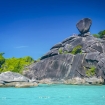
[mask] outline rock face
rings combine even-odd
[[[8,71],[8,72],[1,73],[0,76],[0,87],[28,87],[37,86],[37,83],[36,82],[32,82],[32,80],[30,83],[30,79],[20,74]]]
[[[89,32],[90,27],[92,23],[91,19],[87,18],[83,18],[85,19],[80,20],[76,25],[81,34],[83,34]]]
[[[81,19],[79,23],[77,23],[77,27],[83,36],[82,35],[72,36],[53,46],[48,53],[41,57],[41,60],[38,62],[34,63],[28,67],[28,70],[26,70],[22,73],[28,78],[38,80],[36,81],[46,83],[48,80],[48,83],[57,83],[76,84],[100,84],[104,83],[105,75],[105,40],[100,39],[96,38],[91,35],[89,35],[89,29],[92,23],[90,19],[86,18],[82,20]],[[78,51],[78,47],[81,49],[81,50],[79,53]],[[75,52],[77,53],[74,53]]]

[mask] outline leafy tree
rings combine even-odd
[[[59,48],[59,52],[58,50],[59,54],[61,54],[63,53],[63,49],[61,48]]]
[[[5,61],[5,58],[3,56],[4,53],[0,53],[0,68],[1,66]]]
[[[105,30],[104,30],[102,31],[101,31],[97,34],[93,34],[94,37],[99,38],[103,38],[105,35]]]
[[[29,65],[33,62],[34,62],[33,58],[29,57],[31,56],[27,56],[22,58],[18,58],[12,57],[14,58],[5,59],[5,61],[2,65],[0,69],[0,72],[10,71],[19,73],[23,73],[22,72],[24,69],[24,67]]]
[[[105,30],[101,31],[98,33],[100,38],[104,38],[103,37],[105,34]]]

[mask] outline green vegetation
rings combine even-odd
[[[93,36],[97,38],[101,38],[105,37],[105,30],[104,30],[102,31],[101,31],[97,34],[93,34]]]
[[[75,54],[74,55],[78,53],[82,53],[81,49],[83,47],[79,45],[78,45],[76,47],[75,46],[71,52],[71,54]]]
[[[97,34],[93,34],[94,37],[99,38],[99,35]]]
[[[63,54],[63,49],[61,48],[59,48],[58,52],[60,53],[58,54]]]
[[[70,52],[65,51],[62,53],[67,54]]]
[[[5,58],[3,56],[4,53],[0,53],[0,68],[1,66],[5,61]]]
[[[81,51],[82,47],[83,46],[77,45],[76,48],[75,46],[71,52],[65,51],[64,52],[62,48],[59,48],[58,52],[60,53],[58,54],[73,54],[74,55],[78,53],[82,53],[82,49]]]
[[[86,74],[88,77],[93,76],[95,75],[96,67],[95,66],[91,66],[86,72]]]
[[[3,72],[10,71],[19,73],[23,73],[22,72],[24,69],[24,67],[29,65],[35,61],[29,56],[28,56],[21,58],[17,58],[13,57],[13,58],[6,59],[2,56],[4,55],[2,53],[0,56],[0,65],[1,63],[0,69],[0,73]]]

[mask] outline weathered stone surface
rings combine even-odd
[[[82,42],[82,37],[78,37],[80,38],[77,38],[72,42],[69,44],[74,47],[81,44]]]
[[[28,78],[21,75],[22,74],[14,73],[9,71],[7,72],[1,73],[0,76],[0,81],[7,82],[28,82],[30,80]]]
[[[102,47],[100,43],[96,43],[91,46],[91,47],[96,50],[102,53],[103,53],[103,51]]]
[[[69,68],[72,63],[73,55],[71,54],[59,54],[61,55],[56,55],[56,56],[45,59],[40,62],[35,64],[31,69],[32,70],[28,72],[27,70],[28,73],[25,73],[27,77],[31,78],[35,78],[39,79],[44,78],[64,78],[69,69]]]
[[[0,84],[4,84],[4,82],[0,80]]]
[[[58,48],[56,48],[51,50],[48,52],[48,53],[41,57],[41,60],[55,55],[58,55],[58,51],[59,53]]]
[[[83,34],[89,32],[90,27],[92,23],[91,19],[87,18],[83,18],[85,19],[80,20],[76,25],[81,34]]]
[[[62,47],[62,43],[57,43],[59,44],[54,45],[50,50],[55,48],[59,48]]]
[[[96,85],[103,84],[104,83],[104,79],[100,77],[98,77],[98,78],[94,76],[90,78],[81,78],[77,77],[70,79],[65,80],[64,83],[67,84],[76,84],[74,85],[83,84],[88,84],[86,85],[91,84]]]
[[[97,60],[97,56],[99,55],[99,52],[91,52],[93,53],[88,53],[85,58],[87,60],[89,60],[93,61]]]
[[[86,32],[88,33],[84,33],[83,37],[84,35],[84,37],[92,35],[89,33],[91,32]]]
[[[63,41],[61,42],[64,43],[75,38],[77,36],[71,36],[67,38]]]
[[[73,48],[70,44],[66,44],[63,49],[63,51],[71,52]]]
[[[103,84],[104,83],[104,79],[100,77],[96,78],[98,77],[94,76],[90,78],[85,78],[85,81],[90,84]]]
[[[78,54],[74,57],[71,69],[71,71],[68,78],[73,78],[78,76],[79,77],[85,76],[85,74],[84,70],[82,66],[82,61],[84,57],[84,54]],[[81,73],[81,71],[82,71],[82,72]]]
[[[35,87],[39,85],[35,82],[10,82],[8,83],[0,84],[0,87],[16,87],[20,88],[25,87]]]
[[[38,86],[38,84],[34,82],[33,83],[29,82],[23,82],[15,84],[15,87],[19,88],[30,87],[34,87]]]

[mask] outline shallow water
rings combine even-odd
[[[90,86],[68,85],[40,85],[39,87],[29,88],[0,88],[0,105],[105,105],[105,86]]]

